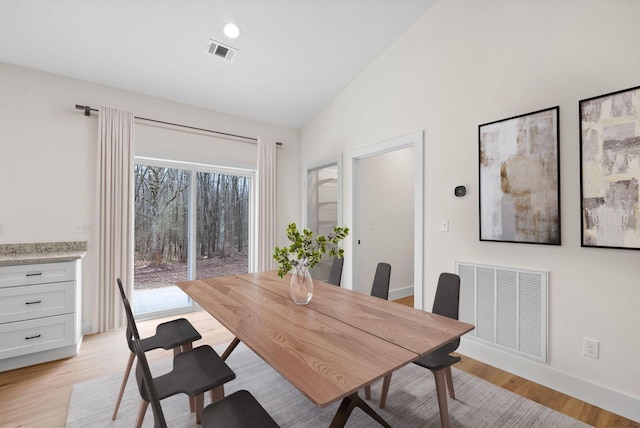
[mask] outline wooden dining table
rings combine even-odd
[[[315,280],[313,297],[307,305],[298,305],[289,298],[289,275],[281,280],[275,271],[260,272],[179,282],[178,286],[197,303],[237,337],[222,356],[225,360],[239,342],[243,342],[319,408],[325,407],[342,400],[329,428],[343,427],[353,409],[358,406],[382,426],[389,427],[388,423],[358,395],[358,391],[420,357],[454,340],[473,329],[473,325],[339,287]]]

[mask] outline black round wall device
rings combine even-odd
[[[458,186],[454,188],[454,193],[456,197],[462,197],[466,195],[466,190],[465,186]]]

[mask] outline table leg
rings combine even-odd
[[[331,423],[329,428],[343,428],[345,425],[351,413],[355,407],[359,407],[367,414],[375,420],[382,426],[386,428],[391,428],[391,426],[378,414],[364,401],[360,398],[356,392],[344,398],[341,403],[338,410]]]
[[[224,362],[241,341],[236,337],[234,337],[234,338],[224,352],[221,357],[221,358]]]

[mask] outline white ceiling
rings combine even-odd
[[[300,129],[387,47],[426,11],[436,0],[0,0],[0,61],[120,88],[204,108]],[[240,50],[234,61],[229,62],[206,52],[209,39],[217,40]],[[227,40],[222,32],[222,25],[229,20],[238,23],[243,31],[239,39]]]

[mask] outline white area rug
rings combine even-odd
[[[454,368],[453,374],[457,400],[448,399],[451,427],[481,428],[486,427],[538,427],[542,428],[589,427],[583,423]],[[229,394],[239,389],[248,389],[283,428],[307,428],[328,427],[340,403],[321,409],[315,407],[304,396],[250,350],[241,344],[226,361],[237,375],[237,379],[225,385],[225,392]],[[368,403],[394,428],[440,427],[439,416],[434,380],[430,371],[412,364],[394,372],[385,410],[381,410],[377,406],[381,382],[377,382],[372,388],[372,399]],[[66,423],[67,428],[88,427],[130,427],[134,424],[140,398],[135,383],[135,377],[132,372],[116,421],[111,421],[111,415],[123,374],[110,375],[74,385]],[[169,428],[196,427],[194,414],[190,413],[186,396],[182,395],[161,400]],[[376,422],[356,407],[345,427],[352,428],[368,428],[377,426]],[[154,375],[169,371],[172,361],[168,359],[152,365]],[[152,409],[149,405],[145,419],[144,427],[153,427]],[[209,398],[206,394],[205,406]]]

